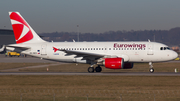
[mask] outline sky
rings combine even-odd
[[[128,31],[133,30],[168,30],[172,28],[179,27],[180,25],[180,0],[0,0],[0,29],[12,29],[10,21],[8,11],[19,11],[24,18],[37,33],[65,32],[77,32],[77,25],[79,25],[79,32],[84,33],[101,33],[109,31],[115,31],[124,30]]]

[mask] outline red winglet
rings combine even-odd
[[[58,49],[54,47],[53,48],[54,52],[58,51],[60,49]]]

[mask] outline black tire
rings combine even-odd
[[[97,72],[101,72],[102,70],[103,69],[99,66],[95,68],[96,73]]]
[[[155,69],[151,68],[149,69],[150,73],[153,73],[155,71],[153,70]]]
[[[94,71],[94,67],[89,67],[88,70],[89,73],[93,73]]]

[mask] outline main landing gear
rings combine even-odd
[[[102,69],[99,65],[94,69],[93,65],[91,65],[88,69],[88,70],[89,73],[93,73],[94,71],[99,72],[103,71],[102,70]]]
[[[149,68],[150,73],[153,73],[154,71],[153,67],[152,62],[149,62],[149,66],[150,70]]]

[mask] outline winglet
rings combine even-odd
[[[5,49],[6,46],[4,44],[3,46],[0,50],[0,52],[3,52],[6,48]]]

